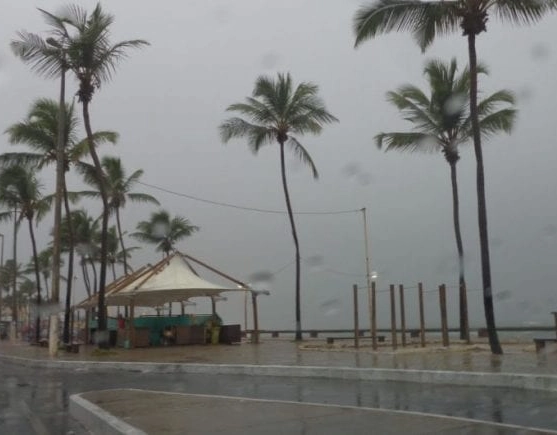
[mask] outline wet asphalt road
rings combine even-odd
[[[494,388],[440,386],[412,383],[384,382],[363,382],[340,380],[309,379],[237,376],[221,376],[128,372],[68,371],[26,368],[9,363],[0,363],[0,434],[85,434],[85,430],[67,414],[68,400],[71,394],[94,390],[116,388],[138,388],[163,391],[195,393],[358,406],[389,409],[417,411],[557,430],[557,393]]]

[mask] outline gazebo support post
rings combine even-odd
[[[257,298],[257,293],[256,293],[252,291],[253,324],[252,341],[255,344],[259,344],[259,332],[258,319]]]
[[[135,346],[135,334],[134,317],[135,313],[134,307],[135,309],[133,298],[130,302],[130,324],[129,329],[130,333],[129,338],[129,342],[130,348],[134,348]]]

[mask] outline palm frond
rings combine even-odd
[[[226,143],[233,138],[248,137],[248,144],[253,153],[257,153],[261,146],[267,143],[271,143],[275,138],[276,132],[271,128],[259,125],[252,124],[240,118],[230,118],[222,123],[219,127],[221,138],[224,143]]]
[[[507,109],[503,109],[493,113],[480,119],[480,130],[483,137],[489,137],[502,132],[509,134],[511,133],[517,116],[518,111],[516,109],[508,108]]]
[[[459,30],[458,1],[389,0],[378,0],[372,4],[360,7],[355,14],[353,27],[356,38],[355,43],[356,47],[366,40],[373,38],[379,34],[395,31],[410,31],[418,44],[424,50],[430,45],[436,36],[454,32]]]
[[[130,193],[126,196],[133,202],[144,203],[149,203],[157,205],[160,205],[160,203],[156,198],[151,195],[143,193]]]
[[[48,45],[45,40],[38,35],[28,32],[22,31],[17,33],[19,40],[13,40],[10,44],[12,51],[16,56],[21,58],[25,63],[29,65],[32,70],[47,78],[53,78],[59,76],[63,66],[64,61],[60,51],[56,48]]]
[[[493,3],[496,15],[501,21],[521,25],[525,24],[528,25],[538,22],[545,14],[557,8],[557,2],[554,0],[498,0]]]
[[[392,132],[388,133],[381,133],[375,136],[374,139],[376,144],[379,149],[385,148],[385,151],[391,151],[393,150],[405,152],[436,152],[443,147],[436,136],[430,134],[418,132]]]
[[[301,162],[310,167],[314,179],[318,179],[319,177],[318,171],[309,153],[295,137],[290,136],[287,143],[298,158]]]

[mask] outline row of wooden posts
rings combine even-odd
[[[376,283],[372,281],[369,291],[370,329],[373,350],[378,349],[377,320]],[[446,294],[446,287],[444,283],[438,287],[441,324],[442,345],[446,347],[450,346],[447,315]],[[397,326],[397,319],[395,291],[395,285],[389,285],[390,301],[391,335],[391,344],[393,349],[397,349],[398,345]],[[418,287],[419,311],[419,334],[421,347],[426,347],[424,303],[424,293],[423,284],[419,282]],[[401,333],[401,345],[406,347],[406,335],[407,331],[406,326],[404,294],[404,286],[399,284],[400,331]],[[360,343],[359,312],[358,309],[358,286],[353,284],[354,310],[354,339],[355,347],[358,348]],[[466,324],[466,336],[469,337],[468,324]]]

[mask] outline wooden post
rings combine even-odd
[[[406,345],[406,329],[405,316],[404,295],[404,287],[401,283],[399,286],[399,296],[400,300],[399,303],[400,307],[401,325],[401,330],[402,338],[401,342],[403,347],[407,346]]]
[[[462,306],[464,307],[465,315],[463,321],[465,339],[467,344],[471,344],[469,326],[469,317],[467,299],[467,290],[465,284],[461,284],[461,288],[459,288],[459,295],[461,299]]]
[[[257,294],[254,292],[252,292],[252,299],[253,321],[252,343],[259,344],[259,338],[258,317],[257,298]]]
[[[377,350],[377,334],[376,311],[376,283],[374,280],[371,284],[371,324],[372,346],[372,350]]]
[[[419,296],[419,307],[420,327],[421,347],[426,347],[425,330],[425,319],[424,312],[423,289],[423,285],[421,282],[418,284]]]
[[[440,302],[441,322],[442,340],[444,348],[449,346],[449,340],[447,320],[446,297],[446,289],[445,284],[439,285],[439,298]]]
[[[353,287],[354,309],[354,342],[355,348],[359,348],[359,327],[358,306],[358,293],[357,295],[358,288],[356,284],[354,284]]]
[[[555,325],[555,331],[557,336],[557,310],[556,312],[552,312],[552,313],[554,317]]]
[[[134,323],[135,307],[134,301],[135,300],[131,299],[130,304],[129,334],[129,345],[130,349],[135,347],[135,327]]]
[[[391,284],[390,287],[390,295],[391,317],[391,329],[392,343],[392,347],[393,349],[397,349],[397,345],[396,322],[396,316],[395,293],[395,286]]]

